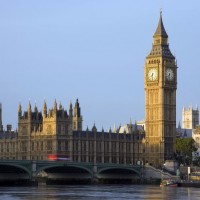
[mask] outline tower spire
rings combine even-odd
[[[31,113],[31,104],[29,99],[28,108],[28,112]]]
[[[35,101],[34,112],[38,112],[37,106]]]
[[[69,116],[72,118],[73,116],[73,111],[72,102],[70,101]]]
[[[21,103],[19,103],[18,108],[18,116],[22,117],[21,116],[22,112],[22,108]]]
[[[168,36],[164,27],[162,17],[162,9],[160,12],[160,16],[158,24],[155,32],[153,36],[153,44],[152,49],[149,55],[148,56],[149,58],[161,56],[175,59],[175,58],[172,54],[169,48],[168,41]]]
[[[76,101],[74,109],[74,116],[77,117],[81,117],[81,115],[79,103],[77,98]]]
[[[28,116],[29,120],[31,117],[31,113],[32,113],[30,100],[29,99],[28,108]]]
[[[45,118],[47,115],[47,106],[45,98],[44,100],[43,109],[43,114]]]
[[[159,36],[166,38],[168,38],[168,36],[164,27],[162,17],[162,10],[161,8],[160,15],[160,16],[157,28],[155,34],[154,32],[154,37]]]
[[[55,98],[54,102],[54,106],[53,109],[55,113],[57,110],[57,103]]]

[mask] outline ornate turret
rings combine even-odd
[[[36,112],[37,114],[38,110],[35,102],[34,111],[35,112]]]
[[[81,114],[78,100],[77,98],[76,101],[74,109],[74,117],[81,117]]]
[[[28,117],[31,118],[31,113],[32,113],[30,101],[29,100],[28,109]]]
[[[73,124],[73,130],[82,130],[82,119],[81,112],[78,100],[77,98],[74,109]]]
[[[53,110],[55,114],[57,110],[57,103],[55,98]]]
[[[47,105],[45,100],[44,99],[43,110],[43,116],[46,117],[47,117]]]
[[[59,110],[62,110],[63,108],[61,102],[59,104]]]
[[[130,117],[129,130],[131,134],[133,132],[133,128],[132,119]]]
[[[92,128],[92,132],[94,133],[98,131],[97,130],[95,123],[94,124]]]
[[[189,108],[184,108],[182,111],[182,128],[185,129],[194,129],[198,124],[199,126],[199,113],[198,106],[196,109],[192,107],[194,106],[190,105]]]
[[[135,120],[134,131],[137,131],[138,130],[137,126],[137,122]]]
[[[19,103],[18,108],[18,117],[21,117],[22,115],[22,108],[21,103]]]
[[[117,133],[117,131],[116,124],[114,122],[113,133]]]
[[[71,119],[73,116],[73,111],[72,102],[70,101],[69,116]]]

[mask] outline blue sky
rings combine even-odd
[[[170,49],[177,59],[178,67],[177,114],[177,121],[181,119],[182,106],[200,105],[200,96],[199,89],[200,81],[199,74],[200,63],[199,59],[200,53],[200,29],[199,24],[200,18],[199,9],[200,0],[195,0],[191,2],[178,0],[154,0],[150,1],[144,0],[137,1],[129,0],[19,0],[0,0],[0,93],[0,101],[3,105],[3,124],[11,123],[15,129],[17,125],[17,110],[19,102],[21,102],[23,110],[27,110],[29,98],[33,108],[36,101],[38,109],[42,109],[44,98],[46,99],[48,108],[52,108],[55,97],[58,103],[61,101],[64,107],[68,109],[70,100],[74,103],[77,97],[80,103],[83,119],[84,129],[88,125],[90,129],[95,122],[98,129],[113,127],[114,122],[117,125],[127,123],[132,117],[132,121],[144,119],[145,112],[144,99],[144,66],[145,58],[150,51],[153,39],[153,35],[157,26],[161,7],[163,11],[163,20],[165,28],[169,36]]]

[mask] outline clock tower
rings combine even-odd
[[[162,19],[162,13],[161,11],[159,22],[156,30],[153,36],[153,43],[152,48],[150,54],[146,58],[144,70],[144,77],[145,99],[145,108],[146,140],[146,161],[153,164],[154,166],[158,166],[163,164],[166,159],[172,159],[174,151],[174,142],[176,134],[176,100],[177,78],[177,66],[175,58],[172,54],[169,48],[168,40],[168,36],[165,30]]]

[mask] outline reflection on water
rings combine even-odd
[[[105,200],[107,199],[111,200],[122,199],[136,199],[159,200],[163,199],[176,200],[188,200],[190,199],[195,200],[200,199],[200,188],[173,188],[167,187],[161,188],[158,186],[153,186],[131,185],[89,185],[85,186],[81,185],[65,186],[61,185],[62,186],[52,186],[30,187],[0,187],[0,199],[13,200],[22,200],[20,199],[29,200],[33,200],[37,199],[44,200],[59,200],[64,199],[71,200],[80,199],[88,200],[86,199],[92,200],[101,199]]]

